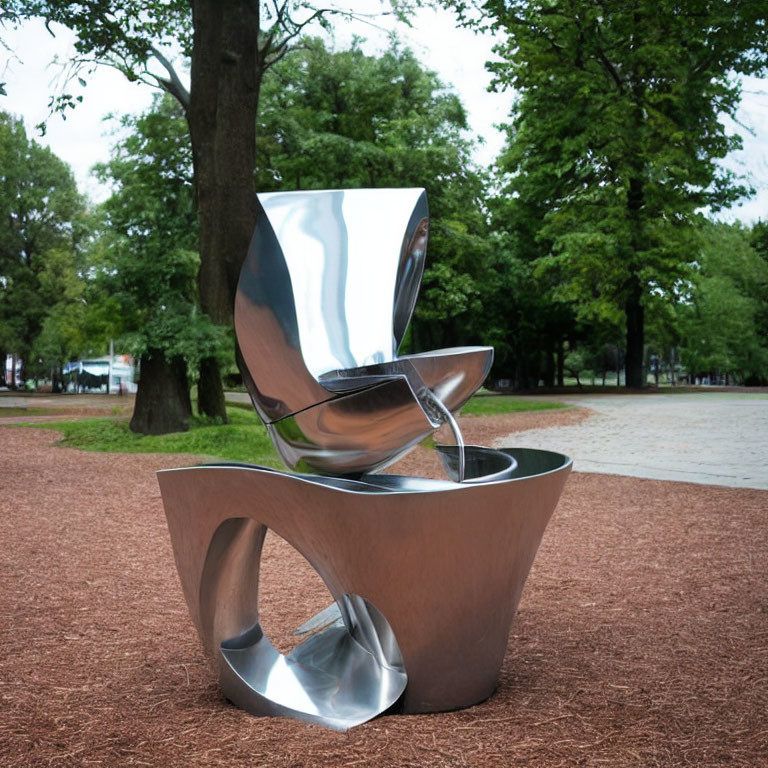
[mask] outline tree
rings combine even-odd
[[[768,287],[764,278],[758,294],[753,294],[756,308],[755,315],[755,332],[765,347],[768,337]],[[761,270],[764,276],[768,270],[768,223],[764,221],[758,221],[752,228],[750,240],[753,249],[762,262]],[[761,383],[765,385],[768,381],[768,370],[764,370],[763,374],[746,383],[756,384]]]
[[[417,61],[412,52],[394,43],[379,57],[365,55],[356,41],[349,50],[329,51],[319,39],[304,40],[304,48],[276,65],[263,82],[257,137],[257,187],[264,191],[272,190],[424,186],[427,190],[431,215],[429,252],[420,298],[405,348],[420,349],[479,341],[487,329],[481,319],[490,250],[487,216],[483,210],[486,183],[471,161],[472,143],[466,139],[467,117],[458,97]]]
[[[96,168],[102,180],[112,184],[114,192],[104,204],[105,230],[97,245],[96,264],[100,283],[116,303],[124,337],[140,358],[140,376],[135,408],[130,424],[131,430],[151,435],[186,430],[191,412],[187,367],[214,355],[221,338],[197,308],[195,282],[199,264],[190,144],[182,110],[169,96],[156,99],[152,109],[143,115],[123,117],[121,124],[130,133],[116,145],[109,163]]]
[[[760,384],[768,380],[768,339],[761,324],[765,317],[766,298],[768,294],[768,262],[751,244],[753,233],[738,224],[732,225],[710,223],[705,225],[690,298],[678,307],[678,319],[682,341],[682,359],[692,378],[713,374],[723,374],[740,382]],[[759,235],[759,224],[755,229]]]
[[[494,366],[502,378],[510,380],[514,389],[533,389],[541,379],[546,386],[563,385],[566,342],[573,342],[581,335],[572,310],[566,303],[557,300],[556,284],[551,275],[536,269],[537,260],[549,252],[552,243],[540,236],[541,221],[546,212],[539,202],[530,198],[505,193],[504,156],[498,162],[497,188],[502,190],[489,200],[492,217],[492,228],[496,234],[495,252],[497,296],[493,314],[485,320],[503,331],[495,345],[497,350]]]
[[[513,87],[517,93],[504,163],[509,175],[506,190],[544,211],[537,237],[552,244],[537,264],[555,275],[558,298],[573,305],[580,321],[624,322],[626,337],[627,387],[643,387],[645,307],[653,291],[672,296],[676,282],[685,276],[696,255],[696,211],[707,205],[714,211],[747,191],[716,163],[740,143],[738,136],[729,136],[718,116],[735,114],[741,88],[735,74],[765,72],[768,34],[761,5],[747,0],[692,0],[683,4],[672,0],[605,0],[589,2],[566,0],[489,0],[483,4],[488,25],[507,37],[496,49],[503,59],[491,65],[500,88]],[[464,2],[445,2],[452,7],[466,7]]]
[[[78,193],[70,168],[49,150],[28,139],[23,123],[5,113],[0,113],[0,358],[5,362],[6,352],[20,357],[25,367],[35,359],[32,352],[50,309],[59,299],[63,289],[62,280],[72,279],[78,245],[84,234],[84,202]],[[54,279],[55,264],[68,263],[70,268],[61,280]]]
[[[289,53],[307,25],[314,21],[326,22],[329,15],[354,16],[353,12],[332,8],[316,8],[304,0],[168,0],[164,2],[125,0],[109,3],[98,0],[71,3],[66,0],[9,0],[6,7],[11,18],[23,19],[36,17],[71,28],[78,35],[76,64],[108,63],[121,69],[129,78],[158,84],[175,97],[184,110],[191,136],[199,227],[199,296],[201,308],[217,323],[231,324],[238,275],[256,222],[253,176],[255,165],[256,118],[263,75]],[[227,420],[217,359],[211,357],[201,360],[199,388],[209,415]],[[190,87],[187,91],[166,54],[170,45],[191,59]],[[66,92],[56,102],[61,110],[75,105],[77,98]],[[165,76],[151,75],[147,67],[150,60],[156,60],[165,68]]]
[[[105,292],[87,266],[88,248],[82,247],[76,250],[56,249],[47,254],[45,264],[38,277],[40,293],[48,298],[48,305],[39,335],[35,339],[30,357],[30,372],[35,377],[51,377],[53,392],[64,391],[62,368],[64,363],[86,356],[102,355],[119,330],[119,312],[115,300]]]

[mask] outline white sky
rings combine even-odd
[[[82,94],[84,101],[68,113],[66,121],[57,115],[48,117],[48,101],[62,67],[52,63],[55,58],[65,62],[72,52],[73,36],[65,29],[55,26],[56,38],[51,37],[42,23],[28,23],[16,32],[4,31],[3,38],[15,56],[0,49],[0,81],[6,81],[7,98],[0,97],[0,108],[23,117],[29,133],[72,166],[80,188],[96,201],[103,199],[107,193],[90,174],[91,165],[107,159],[113,138],[109,137],[110,126],[102,121],[106,114],[140,111],[149,105],[154,90],[145,85],[129,83],[122,74],[101,66],[88,79],[88,86],[83,90],[75,81],[69,90],[76,95]],[[473,136],[483,141],[475,156],[479,164],[488,165],[502,148],[503,138],[493,125],[506,120],[512,93],[488,93],[490,78],[483,65],[491,56],[491,39],[457,27],[453,15],[446,11],[423,9],[415,15],[412,29],[397,24],[400,39],[412,49],[421,62],[437,72],[443,82],[457,90],[468,112]],[[768,82],[752,78],[745,81],[743,102],[739,111],[736,129],[744,138],[744,149],[726,158],[726,166],[747,176],[758,194],[718,217],[727,220],[739,219],[747,223],[768,218]],[[352,27],[340,21],[336,34],[337,47],[343,47],[353,33],[368,38],[367,52],[372,53],[387,47],[386,32],[362,24]],[[34,126],[41,121],[47,121],[47,135],[37,136]]]

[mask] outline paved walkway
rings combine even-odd
[[[4,408],[106,408],[129,401],[134,395],[123,396],[100,394],[57,394],[13,392],[6,390],[0,390],[0,412]]]
[[[736,487],[768,489],[768,395],[712,394],[672,394],[668,395],[632,395],[566,396],[551,398],[592,409],[595,414],[577,425],[515,433],[498,441],[497,445],[543,448],[565,453],[573,457],[575,471],[612,474]]]

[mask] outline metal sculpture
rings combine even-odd
[[[245,383],[283,461],[292,469],[339,475],[374,471],[393,461],[452,417],[485,380],[494,355],[491,347],[458,348],[396,357],[415,304],[424,264],[428,232],[428,210],[424,189],[386,189],[279,193],[259,195],[259,222],[242,269],[235,302],[235,327],[244,362],[250,374]]]
[[[281,457],[296,475],[250,465],[224,463],[159,472],[159,480],[182,588],[204,647],[218,672],[223,693],[235,704],[255,714],[292,716],[340,729],[359,724],[395,706],[401,712],[431,712],[467,706],[490,696],[497,681],[511,624],[530,566],[572,464],[568,457],[543,451],[465,446],[453,415],[483,382],[492,361],[492,348],[468,347],[397,357],[414,306],[424,264],[428,230],[427,202],[423,189],[277,193],[259,196],[259,221],[240,276],[235,307],[235,327],[247,372],[246,385]],[[260,627],[258,605],[259,556],[267,529],[272,529],[304,555],[326,584],[336,604],[296,631],[311,635],[288,655],[279,655]],[[448,478],[440,480],[375,473],[444,424],[451,426],[458,444],[438,447]]]

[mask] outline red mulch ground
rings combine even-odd
[[[509,766],[767,766],[768,755],[768,492],[583,474],[572,475],[540,549],[513,627],[497,692],[486,703],[458,712],[426,716],[386,716],[341,734],[290,720],[253,718],[223,701],[199,648],[178,584],[154,470],[191,462],[189,457],[96,454],[54,447],[55,432],[0,427],[0,766]],[[271,540],[263,564],[264,621],[270,634],[281,638],[329,601],[322,585],[301,558],[282,541]],[[510,432],[510,421],[534,427],[582,416],[573,412],[496,418],[496,435]],[[496,436],[489,419],[466,419],[464,428],[472,435]]]

